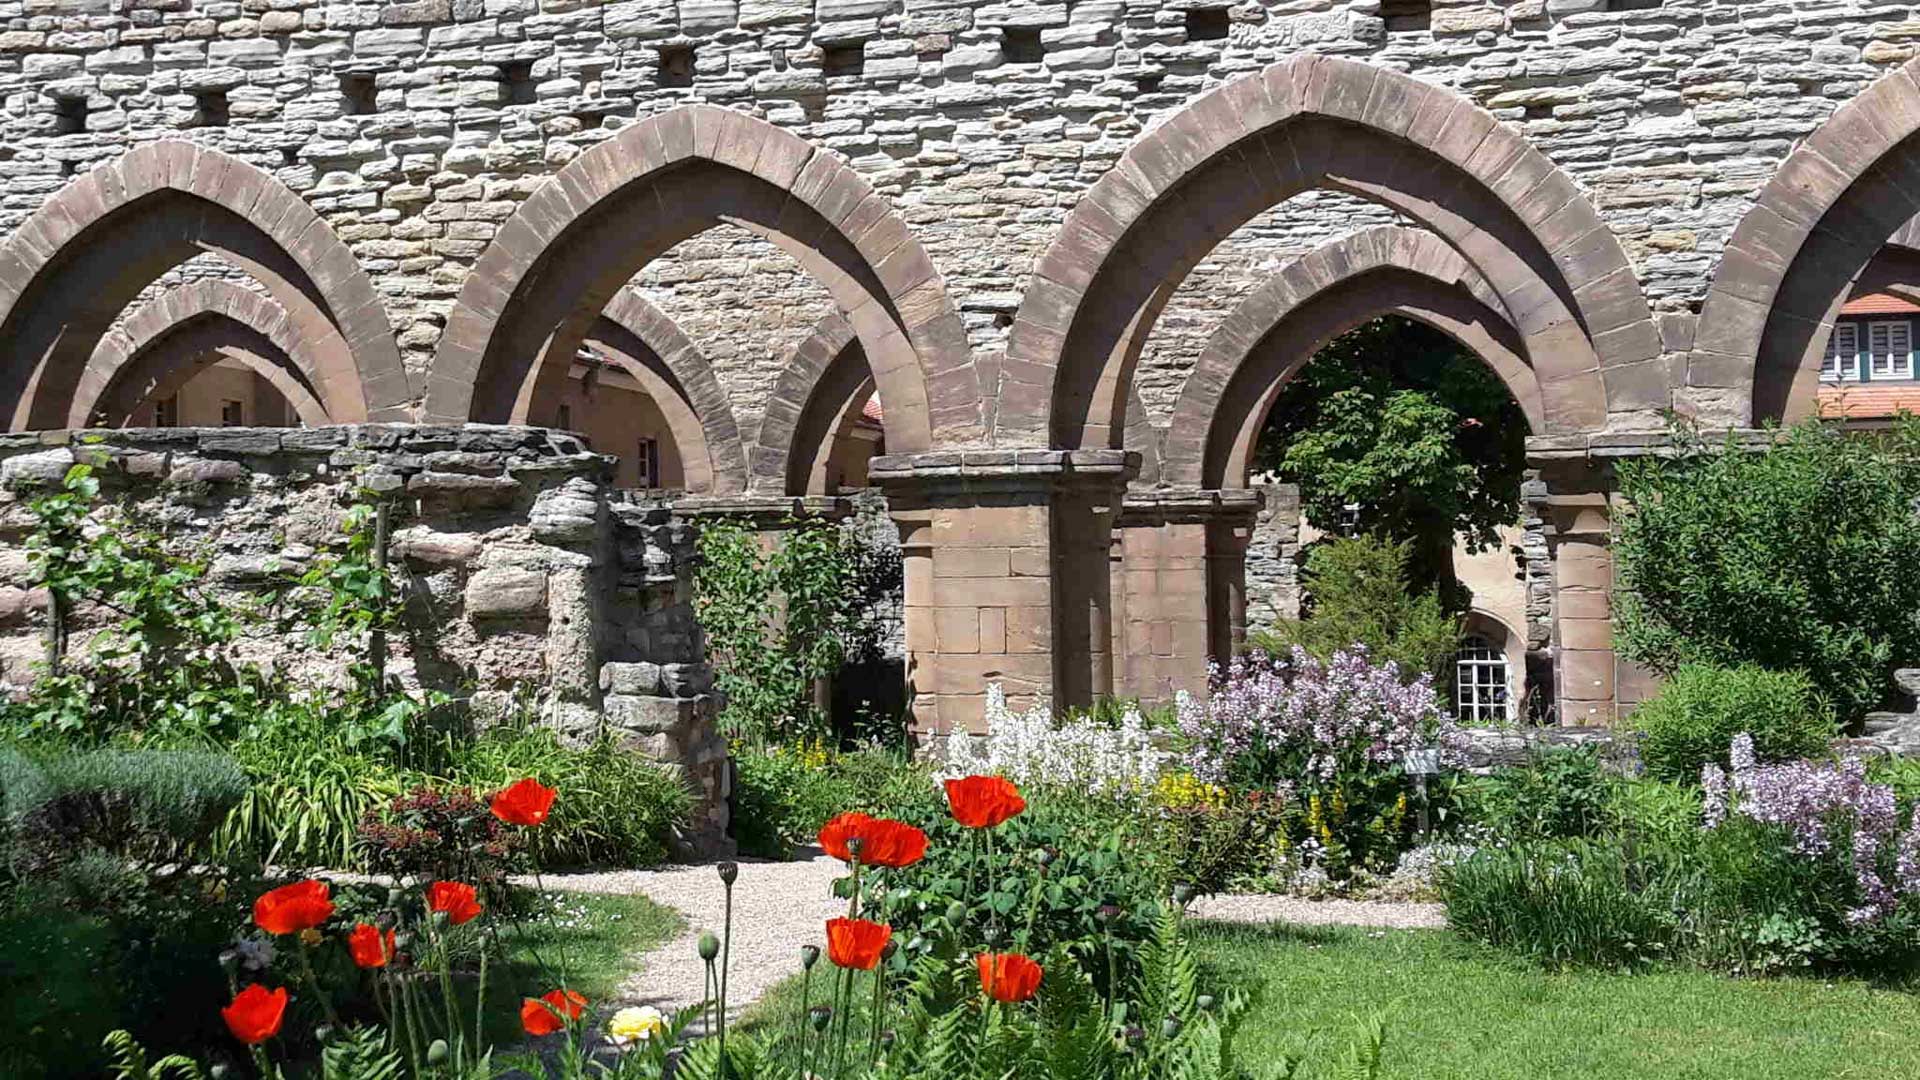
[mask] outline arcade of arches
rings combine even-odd
[[[1823,410],[1869,420],[1890,400],[1912,403],[1912,323],[1919,309],[1920,89],[1907,68],[1887,75],[1797,146],[1733,232],[1697,316],[1653,313],[1629,255],[1578,182],[1512,128],[1455,90],[1363,62],[1302,54],[1228,81],[1151,126],[1080,194],[1004,309],[1005,349],[981,349],[917,227],[841,155],[741,111],[687,104],[640,118],[559,168],[504,214],[452,294],[430,367],[406,365],[379,278],[305,200],[256,165],[194,142],[156,139],[107,160],[54,191],[0,248],[1,389],[15,432],[96,426],[527,425],[575,430],[618,462],[612,486],[681,490],[680,513],[777,515],[871,483],[884,491],[905,553],[905,630],[916,715],[926,728],[976,723],[988,681],[1003,682],[1011,699],[1204,691],[1208,658],[1230,653],[1247,626],[1249,553],[1272,514],[1249,460],[1276,393],[1325,342],[1381,314],[1417,320],[1450,336],[1499,375],[1529,424],[1531,549],[1519,601],[1477,617],[1470,658],[1478,703],[1495,659],[1526,667],[1555,689],[1562,722],[1607,721],[1646,690],[1609,647],[1609,460],[1659,447],[1662,411],[1677,407],[1735,429]],[[665,253],[721,225],[741,230],[818,286],[833,308],[782,354],[764,401],[745,411],[699,341],[632,282]],[[1245,225],[1311,191],[1366,202],[1384,216],[1279,264],[1236,301],[1207,339],[1167,409],[1149,412],[1138,386],[1142,357],[1183,281]],[[212,254],[226,276],[180,280],[177,267]]]

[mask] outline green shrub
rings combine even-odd
[[[1892,669],[1920,656],[1920,575],[1912,572],[1913,553],[1920,548],[1920,516],[1912,511],[1920,492],[1920,420],[1908,419],[1890,433],[1847,433],[1812,422],[1794,428],[1760,451],[1709,447],[1683,439],[1677,459],[1637,458],[1620,463],[1621,490],[1633,511],[1621,516],[1613,549],[1620,595],[1615,638],[1624,656],[1664,673],[1694,663],[1804,671],[1849,725],[1887,696]]]
[[[1356,644],[1365,644],[1374,663],[1395,662],[1408,679],[1421,673],[1440,674],[1456,653],[1461,634],[1460,619],[1447,611],[1437,590],[1416,595],[1410,586],[1411,545],[1369,537],[1330,539],[1311,546],[1305,558],[1303,585],[1309,597],[1309,612],[1302,620],[1278,624],[1271,633],[1252,635],[1251,645],[1277,656],[1285,656],[1295,644],[1323,661]]]
[[[871,749],[833,754],[817,744],[796,746],[736,747],[732,821],[733,835],[743,854],[771,858],[787,858],[796,847],[814,844],[821,825],[840,812],[853,811],[899,816],[937,806],[937,794],[928,769],[889,750]]]
[[[1441,881],[1450,926],[1464,936],[1513,951],[1543,965],[1556,968],[1583,966],[1628,968],[1670,956],[1677,934],[1671,883],[1659,875],[1651,876],[1616,843],[1570,840],[1488,846],[1442,872]]]
[[[1729,669],[1703,665],[1687,665],[1680,668],[1654,698],[1633,711],[1627,724],[1638,734],[1641,757],[1649,775],[1671,781],[1697,781],[1704,763],[1718,762],[1725,766],[1730,741],[1743,731],[1752,735],[1757,759],[1766,762],[1827,756],[1837,731],[1833,716],[1808,677],[1792,672],[1768,671],[1749,665]]]
[[[346,868],[356,866],[356,828],[369,810],[397,796],[406,784],[405,776],[373,744],[351,745],[344,737],[303,725],[291,725],[236,742],[232,751],[254,783],[220,829],[220,848],[230,856],[284,865]]]
[[[1455,794],[1455,809],[1469,823],[1483,826],[1504,840],[1570,839],[1601,835],[1618,820],[1613,796],[1620,779],[1607,772],[1598,750],[1584,747],[1536,750],[1525,763],[1466,780]]]
[[[245,797],[249,780],[237,764],[225,755],[184,751],[104,750],[49,757],[40,763],[48,793],[19,819],[17,837],[25,858],[43,867],[57,866],[82,853],[102,852],[118,859],[158,863],[196,859],[212,852],[212,840],[228,813]]]
[[[605,740],[584,748],[565,747],[550,728],[494,728],[455,750],[445,776],[435,778],[440,784],[470,787],[484,796],[528,776],[560,791],[548,820],[524,840],[538,865],[644,867],[666,861],[670,836],[687,822],[693,797],[683,778],[672,770]]]

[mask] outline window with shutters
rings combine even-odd
[[[1836,323],[1829,338],[1823,363],[1822,378],[1829,381],[1851,381],[1860,379],[1859,350],[1859,324],[1848,322]]]
[[[1877,321],[1869,324],[1870,379],[1910,379],[1914,377],[1913,349],[1910,321]]]

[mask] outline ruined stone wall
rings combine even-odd
[[[1433,0],[1430,30],[1383,19],[1381,0],[1079,0],[381,0],[0,0],[0,229],[11,229],[74,173],[134,145],[168,135],[204,141],[273,171],[327,219],[374,275],[410,367],[426,367],[465,272],[518,201],[560,166],[635,117],[695,99],[748,110],[842,154],[903,212],[954,292],[977,353],[989,360],[1000,350],[1031,265],[1078,196],[1145,129],[1220,82],[1306,49],[1363,59],[1464,91],[1517,129],[1582,184],[1631,257],[1657,313],[1686,313],[1700,301],[1729,231],[1793,143],[1920,41],[1920,5],[1869,0]],[[718,362],[752,429],[757,400],[787,351],[831,302],[784,254],[736,229],[687,241],[639,281]],[[1145,359],[1143,397],[1162,416],[1200,344],[1230,306],[1287,256],[1390,215],[1348,197],[1308,193],[1254,221],[1221,246],[1175,297]]]
[[[254,608],[344,542],[343,521],[354,504],[380,498],[391,504],[390,564],[407,605],[403,630],[391,636],[388,671],[406,686],[436,688],[467,704],[480,724],[530,695],[545,719],[568,736],[592,739],[604,729],[655,758],[682,766],[703,798],[691,841],[711,846],[725,829],[725,749],[712,732],[711,678],[691,610],[692,528],[662,503],[637,503],[610,490],[611,458],[589,452],[575,436],[530,427],[456,427],[368,426],[303,429],[140,429],[0,435],[0,684],[15,691],[31,682],[45,650],[47,599],[32,583],[26,552],[32,498],[58,484],[77,460],[92,464],[103,488],[99,503],[126,506],[183,557],[205,560],[209,578],[239,612]],[[236,651],[248,659],[288,671],[302,684],[339,682],[349,656],[315,648],[301,632],[281,633],[272,617],[242,617],[248,631]],[[76,654],[117,615],[82,607],[72,620]],[[286,603],[313,603],[315,598],[293,590]]]

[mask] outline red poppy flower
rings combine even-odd
[[[290,934],[318,927],[330,917],[334,909],[330,899],[330,888],[324,881],[306,880],[287,885],[270,891],[257,898],[254,907],[254,918],[257,925],[270,934]]]
[[[574,991],[553,990],[537,998],[524,999],[520,1012],[523,1028],[529,1035],[537,1037],[553,1034],[564,1029],[568,1022],[578,1019],[583,1013],[588,999]]]
[[[874,818],[860,813],[843,813],[828,822],[819,833],[819,841],[823,849],[836,858],[851,863],[854,859],[849,843],[856,838],[861,844],[858,860],[862,865],[898,868],[914,864],[924,858],[928,841],[922,830],[895,820]]]
[[[976,963],[983,992],[994,1000],[1006,1003],[1017,1003],[1032,999],[1043,978],[1043,968],[1027,956],[1013,953],[990,954],[983,953],[976,956]]]
[[[348,949],[356,965],[363,968],[383,968],[396,955],[395,932],[391,929],[383,931],[373,925],[362,923],[356,926],[347,938]]]
[[[892,931],[890,926],[865,920],[837,918],[826,923],[829,956],[832,962],[839,967],[865,971],[872,970],[877,966],[890,939]]]
[[[478,903],[474,886],[465,883],[446,881],[436,881],[429,886],[425,894],[430,911],[447,913],[451,925],[460,925],[470,921],[482,913],[483,907]]]
[[[237,1040],[249,1046],[257,1045],[278,1034],[289,999],[288,991],[283,987],[270,991],[258,984],[250,984],[227,1006],[222,1008],[221,1013],[230,1031]]]
[[[525,778],[497,793],[492,797],[490,808],[495,817],[509,824],[525,826],[537,826],[546,820],[558,792],[554,789],[546,787],[533,778]]]
[[[976,775],[944,782],[952,817],[962,825],[971,828],[991,828],[1022,813],[1026,808],[1026,803],[1013,783],[1001,777]]]

